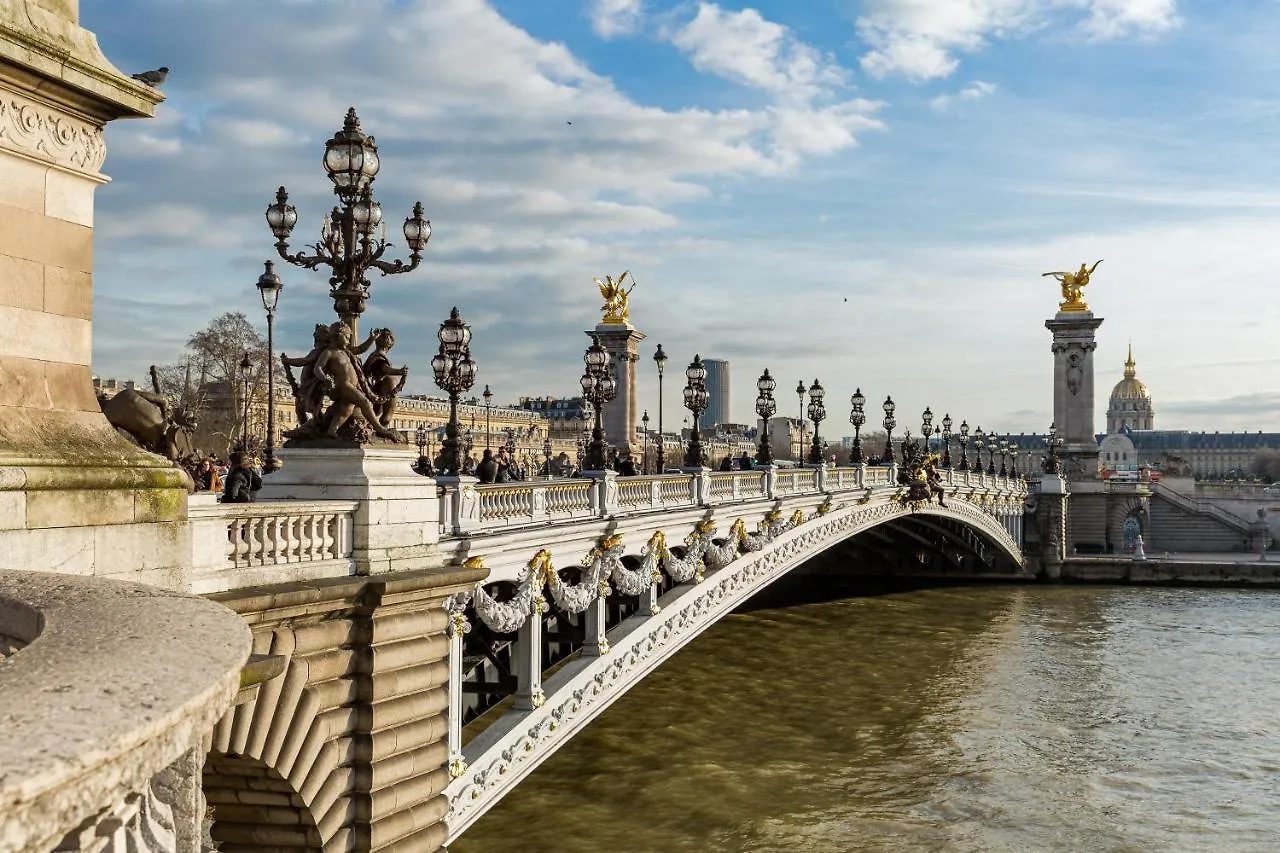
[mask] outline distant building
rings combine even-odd
[[[1106,417],[1106,430],[1108,434],[1120,433],[1123,429],[1138,430],[1154,430],[1154,412],[1151,394],[1143,382],[1136,378],[1136,367],[1130,346],[1122,380],[1114,386],[1110,396]]]
[[[728,360],[712,359],[703,359],[702,363],[707,372],[706,381],[708,396],[707,407],[700,417],[700,426],[707,427],[730,422],[730,366]]]
[[[103,399],[110,399],[123,390],[136,389],[136,383],[132,380],[128,380],[121,382],[114,378],[102,379],[94,375],[92,379],[94,389],[97,396]]]

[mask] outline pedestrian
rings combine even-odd
[[[499,449],[497,457],[496,468],[496,478],[493,482],[500,483],[506,483],[512,481],[512,464],[505,447]]]
[[[477,466],[475,472],[481,484],[491,484],[497,482],[498,465],[493,458],[492,449],[484,449],[481,460]]]
[[[230,457],[232,468],[226,477],[221,502],[226,503],[246,503],[255,501],[256,493],[262,488],[262,478],[251,466],[252,459],[242,452],[233,452]]]
[[[739,459],[739,469],[743,471],[749,471],[754,469],[753,461],[747,451],[744,450]]]

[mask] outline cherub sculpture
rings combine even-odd
[[[630,274],[628,270],[615,279],[607,274],[602,282],[598,277],[594,279],[605,302],[601,309],[604,313],[603,322],[607,324],[620,324],[629,322],[628,299],[636,284],[633,277],[630,289],[623,289],[623,283]]]
[[[371,337],[375,347],[374,352],[364,361],[363,370],[370,389],[377,398],[373,406],[378,414],[378,420],[385,428],[390,426],[395,412],[397,395],[406,383],[408,367],[394,367],[389,358],[389,352],[395,343],[395,337],[389,328],[374,329]]]
[[[352,333],[350,327],[340,321],[327,326],[316,325],[313,335],[313,348],[306,356],[295,358],[282,355],[281,359],[294,393],[299,426],[285,434],[292,440],[353,438],[359,443],[367,439],[368,431],[358,422],[340,434],[358,412],[371,432],[391,441],[401,441],[401,436],[389,427],[390,416],[394,409],[388,398],[394,398],[408,370],[392,368],[386,354],[395,341],[388,330],[379,329],[358,347],[351,347]],[[378,349],[363,368],[357,356],[375,344]],[[295,382],[291,367],[302,367],[300,378]],[[391,387],[391,377],[399,377],[400,383]]]
[[[1082,263],[1078,271],[1059,271],[1042,273],[1042,277],[1052,276],[1060,283],[1063,301],[1060,305],[1060,310],[1072,312],[1088,311],[1088,307],[1082,297],[1082,290],[1090,281],[1091,274],[1103,260],[1099,259],[1091,267],[1086,263]]]

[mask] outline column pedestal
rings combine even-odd
[[[1054,334],[1051,349],[1054,355],[1054,420],[1059,436],[1064,443],[1059,452],[1063,460],[1063,473],[1069,481],[1096,478],[1099,453],[1094,426],[1094,377],[1093,354],[1096,348],[1096,330],[1104,321],[1087,311],[1075,312],[1060,312],[1044,325]]]
[[[440,533],[439,501],[434,480],[415,474],[411,467],[418,455],[414,450],[372,447],[368,448],[285,448],[277,452],[283,463],[281,470],[264,478],[264,485],[258,500],[290,499],[305,500],[350,500],[360,502],[355,515],[354,554],[358,574],[377,574],[439,567],[438,545]]]

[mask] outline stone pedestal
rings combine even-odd
[[[601,346],[611,355],[617,383],[617,392],[615,398],[604,406],[603,423],[606,444],[613,447],[631,444],[634,440],[635,426],[638,419],[636,408],[636,365],[638,358],[638,344],[646,337],[628,323],[602,324],[585,333],[598,339]]]
[[[360,502],[355,516],[354,555],[358,574],[380,574],[439,567],[440,503],[435,480],[418,475],[410,468],[417,458],[416,450],[371,447],[356,449],[312,448],[286,448],[278,451],[284,467],[265,478],[259,500],[289,499],[302,500],[351,500]]]
[[[1036,525],[1040,543],[1039,561],[1042,575],[1049,579],[1061,578],[1062,565],[1067,552],[1067,512],[1068,490],[1066,482],[1060,475],[1045,474],[1041,481],[1039,492],[1036,498]]]
[[[1046,326],[1053,334],[1051,349],[1054,355],[1054,420],[1059,436],[1064,442],[1060,451],[1067,480],[1089,479],[1097,477],[1098,448],[1094,426],[1094,376],[1093,353],[1096,348],[1096,330],[1104,320],[1087,311],[1075,312],[1059,312],[1053,319],[1046,321]]]
[[[120,73],[102,54],[92,34],[79,27],[76,0],[8,0],[0,5],[0,330],[0,526],[0,551],[9,567],[112,576],[163,583],[162,570],[182,564],[187,476],[161,458],[141,451],[119,436],[100,412],[91,379],[92,249],[95,189],[108,179],[99,171],[106,155],[103,125],[116,118],[150,117],[163,97],[159,92]]]

